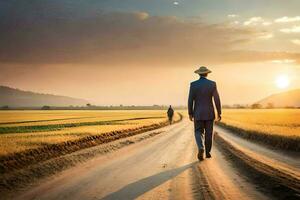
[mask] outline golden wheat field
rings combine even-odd
[[[166,121],[167,119],[165,111],[154,111],[149,110],[145,111],[0,111],[0,155],[4,155],[44,146],[45,145],[68,141],[92,135],[96,135],[112,131],[123,130],[131,128],[136,128],[148,125],[155,124]],[[175,120],[180,117],[175,114],[174,118]]]
[[[245,130],[258,132],[270,134],[279,135],[289,137],[300,137],[300,109],[224,109],[223,114],[222,123]]]

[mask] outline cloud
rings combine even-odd
[[[271,22],[263,22],[262,25],[267,26],[271,25],[273,23]]]
[[[236,21],[231,22],[230,24],[233,25],[239,25],[240,23],[240,22],[236,20]]]
[[[95,11],[82,16],[64,15],[68,12],[60,12],[56,7],[54,13],[50,12],[41,3],[40,7],[44,8],[42,18],[39,10],[30,9],[26,12],[23,11],[18,13],[8,12],[6,17],[0,19],[0,35],[2,42],[0,49],[0,62],[27,63],[98,63],[102,65],[111,64],[129,63],[142,64],[159,63],[198,62],[204,60],[217,63],[223,51],[227,51],[239,45],[250,41],[260,34],[257,31],[246,28],[234,28],[230,27],[225,24],[212,24],[179,19],[173,16],[151,16],[145,12],[113,12]]]
[[[226,16],[230,18],[235,18],[239,16],[235,14],[230,14]]]
[[[297,61],[290,59],[285,59],[281,60],[272,60],[272,63],[281,64],[285,64],[294,63]]]
[[[286,33],[300,33],[300,26],[295,26],[291,28],[288,28],[280,29],[281,32]]]
[[[274,37],[275,36],[271,33],[265,33],[257,37],[260,39],[270,39]]]
[[[295,22],[300,21],[300,16],[290,17],[285,16],[274,20],[274,22],[279,23],[280,23]]]
[[[41,3],[33,6],[32,4],[18,8],[13,7],[5,13],[0,13],[4,16],[0,18],[0,36],[1,40],[0,51],[0,63],[37,64],[95,64],[99,66],[127,66],[131,65],[140,66],[161,66],[186,65],[198,63],[255,62],[254,52],[247,52],[232,51],[238,49],[243,45],[253,41],[257,41],[258,36],[265,40],[272,37],[267,33],[247,27],[233,27],[225,23],[213,24],[202,21],[188,20],[182,20],[172,16],[152,16],[145,12],[109,12],[101,10],[94,10],[90,7],[83,13],[84,8],[79,11],[69,10],[62,5],[52,4],[47,0],[48,4]],[[255,52],[256,56],[263,60],[283,59],[278,53],[271,57],[263,52]],[[285,54],[284,59],[289,59],[290,54]],[[247,53],[252,54],[246,57]],[[255,21],[260,19],[251,19]],[[244,59],[240,58],[241,54]]]
[[[245,26],[253,25],[254,26],[259,25],[268,26],[272,25],[272,22],[268,21],[266,21],[261,17],[254,17],[250,18],[242,24],[246,25]]]
[[[145,19],[149,18],[149,14],[145,12],[135,12],[133,13],[138,19],[143,20],[147,20]]]
[[[263,18],[261,17],[253,17],[244,22],[244,25],[248,26],[249,25],[257,25],[257,23],[262,23],[263,22]]]
[[[298,45],[300,45],[300,39],[295,39],[291,40],[292,43]]]
[[[235,51],[229,52],[225,55],[224,62],[228,61],[228,62],[232,61],[231,62],[235,59],[235,63],[252,62],[262,62],[269,61],[274,62],[278,61],[277,63],[281,62],[290,63],[295,63],[300,64],[300,53],[280,52],[272,52],[252,51],[246,51],[238,50],[240,51]]]

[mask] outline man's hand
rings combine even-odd
[[[217,121],[221,121],[222,117],[221,119],[221,115],[218,115]]]
[[[189,116],[190,121],[193,121],[193,117],[194,116],[190,115]]]

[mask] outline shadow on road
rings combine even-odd
[[[101,199],[104,199],[102,200],[123,199],[134,199],[147,192],[154,188],[171,179],[175,177],[187,169],[192,167],[198,163],[197,161],[194,162],[186,165],[173,169],[162,172],[142,179],[138,181],[132,183],[125,186],[119,190],[108,195]]]

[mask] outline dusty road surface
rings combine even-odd
[[[199,163],[196,158],[197,149],[194,139],[192,123],[185,119],[181,122],[171,126],[160,129],[162,133],[148,139],[124,147],[116,151],[101,155],[83,164],[78,165],[55,176],[42,181],[37,185],[20,195],[17,199],[54,199],[56,200],[81,199],[181,199],[272,199],[272,197],[266,195],[266,193],[248,179],[228,161],[226,155],[222,152],[221,148],[214,144],[211,159],[206,159]],[[288,171],[296,169],[294,176],[298,176],[297,167],[299,163],[295,163],[292,158],[290,163],[286,162],[281,167]],[[227,140],[235,136],[224,134]],[[268,156],[273,156],[265,152],[263,159]],[[247,147],[246,143],[243,148]]]

